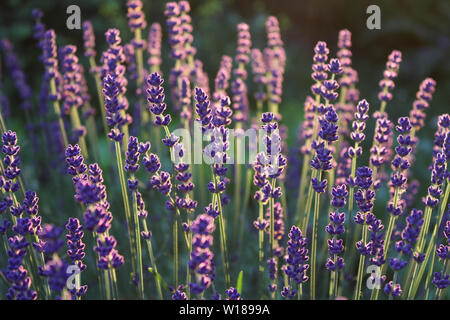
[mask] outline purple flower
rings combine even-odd
[[[225,290],[226,296],[226,300],[242,300],[242,299],[239,292],[238,292],[236,288],[232,287],[228,288],[230,289]]]
[[[306,275],[306,270],[308,270],[309,266],[307,263],[309,259],[307,245],[307,240],[302,234],[301,230],[297,226],[292,226],[289,235],[289,240],[287,244],[287,254],[285,257],[286,266],[283,266],[283,270],[288,277],[297,285],[305,282],[309,279]]]
[[[392,295],[392,297],[396,298],[398,297],[402,294],[402,290],[400,285],[399,283],[393,284],[393,283],[391,280],[390,282],[386,284],[383,290],[387,296]]]
[[[348,195],[347,187],[344,183],[339,185],[335,185],[332,189],[332,196],[331,205],[336,208],[343,208],[346,204],[346,198]]]
[[[142,1],[138,0],[130,0],[126,3],[128,10],[127,14],[128,20],[128,25],[132,32],[138,29],[146,29],[146,23],[144,14],[142,11]],[[136,48],[143,48],[145,44],[145,41],[140,40],[140,42],[136,39],[133,40],[133,45]]]
[[[5,38],[0,41],[0,47],[3,52],[5,64],[8,71],[12,76],[13,81],[16,88],[19,94],[21,101],[20,106],[22,110],[28,110],[31,108],[32,104],[31,100],[32,96],[32,92],[30,87],[27,82],[26,76],[14,52],[13,44],[7,39]]]
[[[96,54],[95,47],[95,36],[91,21],[84,21],[82,27],[83,31],[84,49],[85,50],[84,55],[88,58],[94,58]]]
[[[147,62],[151,70],[157,70],[162,63],[161,54],[161,42],[162,38],[161,25],[155,21],[150,27],[148,38],[147,50],[149,54],[149,58],[148,58]]]
[[[213,243],[212,233],[215,229],[214,218],[205,214],[200,214],[191,224],[190,229],[193,233],[192,244],[192,249],[189,262],[188,263],[190,269],[196,273],[196,277],[194,278],[194,282],[189,283],[192,294],[201,294],[209,287],[214,279],[214,272],[213,253],[210,249]]]
[[[433,277],[432,283],[439,289],[443,290],[447,288],[450,284],[450,275],[448,274],[444,274],[444,272],[442,271],[440,272],[434,272]]]
[[[389,92],[394,88],[394,84],[393,80],[398,76],[399,67],[402,59],[402,55],[400,51],[394,50],[389,56],[386,65],[386,69],[383,74],[384,78],[380,81],[379,85],[382,90],[378,95],[378,99],[383,102],[391,101],[393,95]]]
[[[66,235],[67,241],[68,250],[67,252],[73,263],[79,267],[81,271],[86,269],[86,265],[82,261],[85,256],[84,248],[85,250],[85,245],[82,240],[83,236],[84,236],[83,227],[80,222],[77,218],[69,218],[65,228],[68,230],[68,234]],[[87,284],[78,289],[74,288],[70,290],[72,294],[73,298],[80,297],[86,293],[87,289]]]
[[[31,289],[31,277],[28,276],[28,272],[23,265],[23,260],[27,253],[27,247],[29,244],[23,236],[17,235],[8,239],[9,249],[7,252],[8,257],[7,268],[3,273],[11,284],[6,297],[9,300],[36,300],[38,296],[36,292]]]

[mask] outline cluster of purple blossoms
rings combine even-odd
[[[151,24],[148,36],[147,45],[147,50],[149,54],[149,57],[147,61],[151,71],[152,72],[159,70],[160,66],[162,62],[161,55],[161,48],[162,36],[161,25],[156,22]]]
[[[149,185],[154,188],[158,189],[158,191],[165,195],[169,195],[172,189],[172,185],[170,173],[164,171],[159,171],[161,166],[160,161],[157,155],[152,153],[147,156],[143,158],[143,163],[149,173],[154,173],[150,180]],[[174,205],[170,202],[168,202],[169,206],[167,209],[172,209]]]
[[[50,224],[45,224],[41,229],[39,233],[40,242],[39,249],[46,256],[45,265],[39,268],[39,275],[47,278],[50,289],[56,293],[58,300],[65,286],[68,276],[67,269],[68,265],[66,261],[61,259],[58,254],[58,251],[64,246],[64,242],[61,238],[64,229]]]
[[[176,105],[175,108],[177,110],[181,108],[180,101],[182,90],[179,86],[180,77],[189,75],[190,71],[194,68],[194,63],[193,59],[196,51],[192,44],[193,40],[192,31],[191,18],[189,14],[190,6],[187,1],[182,1],[178,2],[170,2],[166,3],[166,9],[164,13],[166,17],[166,23],[168,28],[169,42],[171,49],[170,56],[175,60],[175,64],[171,71],[169,81],[172,88],[172,94]],[[190,86],[188,90],[190,91]]]
[[[32,280],[28,274],[28,270],[25,268],[28,250],[30,243],[27,237],[34,236],[37,242],[39,239],[38,235],[41,230],[41,218],[38,214],[38,203],[39,199],[35,192],[27,191],[22,204],[13,205],[15,197],[13,193],[9,195],[5,195],[0,204],[0,214],[8,209],[13,217],[14,224],[5,218],[0,225],[0,235],[4,236],[6,248],[6,252],[8,259],[7,268],[1,272],[11,285],[5,297],[10,300],[33,300],[37,299],[37,293],[31,288]],[[3,161],[5,165],[12,159],[9,150],[16,148],[18,153],[18,146],[5,144],[5,138],[2,150],[5,155]],[[3,192],[13,192],[5,189],[5,178],[9,179],[5,170],[1,177]],[[13,233],[11,237],[7,238],[6,234],[10,227]],[[40,241],[32,244],[35,249],[39,250]],[[7,132],[2,135],[11,137],[16,133]],[[21,161],[17,161],[17,166],[20,162]]]
[[[337,210],[329,213],[329,217],[330,223],[326,226],[325,230],[332,238],[328,240],[328,249],[330,256],[327,260],[326,264],[326,268],[331,271],[339,271],[345,266],[344,258],[337,256],[343,252],[344,248],[342,239],[337,239],[337,236],[343,234],[345,230],[344,226],[345,218],[345,213]],[[346,204],[346,199],[348,195],[347,188],[345,184],[340,184],[342,185],[337,185],[332,188],[332,197],[331,204],[335,209],[343,208]]]
[[[192,46],[193,40],[192,31],[193,33],[193,28],[191,22],[191,17],[189,13],[191,9],[188,1],[179,1],[178,4],[180,11],[180,23],[181,23],[180,27],[182,32],[183,40],[183,44],[185,51],[187,60],[193,59],[194,56],[196,52],[196,48]]]
[[[351,170],[352,159],[350,156],[348,151],[350,146],[349,145],[347,141],[342,141],[341,146],[341,150],[339,151],[338,162],[336,169],[336,184],[342,184],[344,183],[350,186],[350,182]]]
[[[189,198],[189,193],[193,191],[195,186],[192,181],[192,175],[189,171],[189,164],[183,162],[184,148],[182,143],[177,143],[174,147],[174,151],[177,163],[173,166],[176,173],[175,178],[177,183],[176,188],[179,194],[184,195],[182,196],[176,195],[175,204],[171,204],[188,211],[188,212],[192,212],[197,208],[198,202]]]
[[[412,255],[413,251],[413,247],[417,240],[422,226],[424,222],[423,216],[423,212],[414,208],[411,210],[410,214],[406,219],[407,224],[401,233],[401,239],[395,243],[395,249],[400,255],[400,257],[392,258],[388,261],[390,265],[393,270],[398,271],[404,268],[408,264],[409,259]],[[408,260],[402,260],[401,256],[405,256]]]
[[[127,14],[129,29],[134,32],[139,29],[141,30],[146,28],[147,24],[146,23],[144,14],[142,10],[142,5],[143,7],[142,1],[138,0],[129,0],[126,5],[128,10]],[[143,49],[145,46],[145,40],[133,38],[132,44],[135,49]]]
[[[443,261],[445,266],[447,265],[450,258],[450,220],[447,220],[443,232],[445,237],[447,241],[447,245],[440,244],[436,251],[437,256],[438,254],[439,259]],[[450,275],[446,274],[446,270],[444,268],[442,271],[434,273],[432,282],[438,289],[443,290],[450,286]],[[447,216],[450,212],[450,205],[447,211]]]
[[[279,23],[277,18],[273,16],[269,16],[265,22],[267,37],[267,47],[264,51],[264,57],[267,74],[267,83],[268,100],[270,104],[277,105],[281,104],[282,89],[283,77],[285,70],[286,57],[285,52],[281,38]],[[277,120],[279,120],[280,115],[276,114]]]
[[[215,86],[214,92],[212,97],[214,102],[213,109],[215,109],[216,105],[220,104],[221,99],[227,95],[226,91],[229,85],[229,81],[231,77],[232,62],[232,58],[224,54],[221,59],[220,66],[218,71],[214,82]]]
[[[328,72],[331,73],[332,78],[328,80],[324,80],[321,86],[320,91],[321,96],[328,102],[331,102],[337,99],[338,95],[336,91],[340,87],[338,81],[335,80],[335,77],[343,73],[343,68],[341,67],[339,59],[331,59],[329,64],[326,67]]]
[[[44,64],[46,67],[46,78],[50,81],[54,80],[56,84],[56,87],[59,87],[58,82],[61,82],[61,77],[58,71],[58,62],[57,55],[56,38],[55,31],[51,29],[45,32],[43,40],[43,54]],[[61,99],[61,94],[57,92],[50,92],[49,96],[49,100],[56,101]]]
[[[200,214],[191,224],[190,229],[193,234],[192,243],[192,249],[189,262],[189,268],[195,272],[195,276],[194,281],[189,284],[191,292],[194,294],[202,294],[211,284],[215,277],[213,258],[214,255],[210,248],[213,243],[213,239],[212,234],[215,229],[214,220],[211,216],[204,214]]]
[[[78,109],[83,105],[83,97],[81,93],[81,85],[83,80],[82,69],[78,62],[78,58],[76,55],[76,46],[68,45],[62,48],[63,89],[63,101],[62,110],[66,115],[74,112],[78,113]],[[73,143],[77,143],[80,139],[86,135],[86,128],[80,124],[77,123],[72,129],[73,133]]]
[[[397,78],[401,61],[402,61],[402,55],[400,51],[394,50],[389,56],[386,65],[386,69],[383,74],[384,78],[379,82],[379,87],[383,90],[379,92],[378,97],[379,100],[385,103],[388,101],[392,100],[392,93],[390,92],[395,86],[394,82],[395,78]]]
[[[343,73],[339,79],[339,84],[342,88],[342,97],[336,105],[336,109],[340,118],[339,135],[348,135],[349,131],[348,129],[352,122],[355,109],[355,104],[359,98],[359,91],[355,87],[355,85],[358,81],[358,75],[356,70],[352,68],[351,33],[349,30],[344,29],[339,32],[338,43],[338,49],[337,56],[343,69]]]
[[[287,244],[286,255],[284,258],[286,263],[283,267],[283,272],[287,275],[289,279],[293,281],[296,287],[300,284],[304,283],[308,280],[308,276],[306,276],[306,272],[309,268],[309,264],[306,264],[309,260],[307,245],[307,240],[302,234],[301,230],[297,226],[292,226],[288,236],[289,236],[289,240]],[[291,290],[289,294],[291,296],[295,295],[295,290]]]
[[[238,292],[236,288],[232,287],[228,288],[230,289],[225,290],[226,296],[226,300],[242,300],[242,299],[239,292]]]
[[[147,79],[148,88],[147,91],[147,99],[149,103],[148,109],[155,115],[155,119],[154,124],[158,126],[166,127],[170,124],[171,120],[170,114],[164,114],[166,107],[164,89],[162,85],[164,81],[160,75],[156,72],[150,75]],[[169,136],[162,140],[164,144],[169,147],[171,147],[179,140],[173,141]]]
[[[197,116],[196,120],[199,124],[202,129],[202,133],[205,133],[207,130],[212,128],[211,122],[212,118],[212,111],[209,97],[207,95],[203,89],[196,87],[195,90],[195,95],[194,97],[196,102],[195,107],[195,113]]]
[[[394,284],[392,280],[385,285],[385,286],[383,290],[385,294],[389,296],[390,295],[394,298],[400,297],[403,291],[402,292],[401,285],[398,283]]]
[[[30,87],[27,82],[26,76],[14,52],[13,44],[7,39],[5,38],[0,41],[0,47],[4,55],[5,64],[14,82],[14,84],[18,92],[21,102],[20,106],[23,111],[31,109],[32,104],[31,100],[32,96],[32,92]]]
[[[125,95],[128,80],[125,77],[125,66],[123,65],[126,59],[121,41],[119,29],[110,29],[105,33],[107,42],[109,46],[107,51],[102,54],[101,80],[103,78],[103,92],[105,99],[106,119],[107,123],[111,128],[110,132],[108,136],[115,141],[121,141],[125,133],[122,130],[122,126],[126,126],[132,122],[131,116],[126,114],[129,104]]]
[[[3,160],[4,165],[3,174],[0,178],[0,187],[4,189],[4,191],[10,193],[14,193],[18,191],[20,187],[20,185],[16,178],[18,178],[21,172],[20,165],[21,161],[19,155],[20,147],[17,143],[17,136],[15,132],[9,130],[2,134],[2,141],[3,145],[1,150],[4,155]]]
[[[207,72],[203,70],[203,64],[201,60],[197,59],[194,62],[194,68],[191,72],[191,76],[194,81],[195,82],[197,87],[203,88],[203,89],[207,95],[210,95],[210,93],[209,78]]]
[[[323,116],[319,120],[321,129],[318,136],[322,139],[322,141],[314,140],[311,147],[315,150],[315,154],[310,163],[313,169],[317,170],[318,174],[317,177],[312,177],[311,180],[312,186],[316,193],[324,193],[327,186],[327,179],[321,180],[321,172],[326,172],[332,169],[335,165],[333,160],[332,151],[328,146],[338,139],[337,132],[338,128],[337,123],[339,119],[333,106],[329,105],[325,110],[327,110]]]
[[[448,164],[448,158],[443,151],[435,155],[434,160],[432,167],[431,174],[431,184],[428,189],[428,194],[423,200],[424,204],[429,207],[433,208],[437,206],[439,202],[440,197],[443,193],[442,186],[448,176],[447,166]],[[450,141],[450,134],[447,133],[446,141]]]
[[[188,77],[186,76],[180,76],[179,79],[180,83],[178,96],[180,109],[181,109],[180,116],[181,119],[187,123],[189,123],[190,122],[192,118],[192,114],[190,106],[192,101],[191,96],[191,85]]]
[[[45,26],[42,22],[41,20],[43,16],[43,12],[39,9],[38,8],[34,8],[31,15],[32,17],[35,21],[35,23],[33,27],[33,38],[38,41],[37,47],[41,50],[41,54],[43,54],[44,43],[45,33]],[[44,59],[43,55],[39,57],[40,62],[41,61],[45,60]]]
[[[359,188],[354,195],[354,199],[360,211],[353,217],[355,223],[362,225],[367,225],[371,227],[371,222],[374,222],[375,216],[371,213],[370,213],[373,207],[373,201],[376,193],[372,189],[373,184],[372,175],[372,170],[366,166],[362,166],[364,167],[359,167],[356,171],[355,185]],[[368,255],[370,250],[370,244],[365,244],[362,239],[355,244],[357,249],[361,255]]]
[[[327,63],[329,51],[326,42],[320,41],[315,45],[314,51],[314,55],[313,59],[314,63],[312,66],[313,71],[311,75],[312,79],[316,82],[310,87],[312,92],[317,98],[321,93],[322,82],[328,78],[327,67]]]
[[[233,119],[236,122],[243,122],[247,120],[248,116],[248,105],[247,86],[245,82],[247,75],[245,67],[250,61],[250,54],[252,42],[249,30],[249,26],[245,23],[241,23],[237,25],[238,36],[236,54],[235,60],[238,67],[233,72],[235,79],[232,83],[232,105],[234,110]]]
[[[83,228],[80,222],[77,218],[70,218],[65,226],[68,232],[66,236],[68,249],[67,253],[71,260],[73,264],[79,267],[80,271],[85,270],[87,266],[82,262],[85,256],[84,248],[85,250],[85,245],[82,240],[84,235]],[[74,288],[70,290],[73,299],[78,298],[85,294],[89,286],[85,285],[78,288]]]
[[[254,198],[262,204],[266,204],[270,198],[277,199],[281,196],[281,192],[280,187],[273,188],[269,179],[276,179],[282,174],[287,164],[287,160],[281,153],[281,140],[278,128],[278,123],[274,119],[274,113],[264,113],[261,118],[262,124],[261,128],[265,133],[264,137],[265,151],[258,154],[254,163],[253,168],[255,172],[253,182],[259,189],[255,194]]]
[[[251,63],[253,75],[253,80],[258,86],[257,90],[255,93],[255,98],[260,105],[265,101],[266,97],[266,93],[264,91],[264,87],[266,83],[266,68],[264,62],[263,55],[260,49],[255,48],[251,50]]]
[[[187,300],[187,296],[186,293],[182,290],[184,290],[184,286],[182,285],[180,285],[176,288],[178,289],[173,289],[172,300]]]
[[[146,154],[150,148],[150,142],[140,142],[139,144],[138,138],[134,137],[135,136],[130,136],[127,148],[125,161],[124,170],[132,176],[127,180],[128,188],[133,192],[137,190],[139,182],[134,175],[138,170],[140,166],[139,163],[141,156]]]
[[[413,103],[413,107],[410,112],[409,116],[412,125],[416,133],[424,126],[425,117],[426,117],[425,111],[427,110],[436,86],[436,82],[431,78],[425,78],[420,85],[419,90],[416,94],[416,99]]]
[[[377,168],[379,173],[380,169],[383,165],[389,161],[390,157],[390,147],[392,143],[393,131],[393,126],[392,122],[385,117],[377,118],[377,120],[374,139],[374,143],[370,151],[371,151],[370,162],[372,166]],[[377,178],[374,182],[374,188],[377,189],[381,186],[381,180]]]
[[[276,291],[277,287],[277,278],[278,274],[277,269],[278,261],[279,260],[274,257],[273,257],[267,260],[269,278],[271,281],[272,282],[268,284],[268,289],[270,293],[274,293]]]
[[[91,58],[95,59],[96,54],[95,45],[95,34],[92,25],[93,24],[89,21],[84,21],[82,26],[83,32],[84,50],[84,54],[87,58]],[[97,70],[91,70],[91,72],[94,71],[99,71]]]
[[[8,238],[9,248],[7,252],[8,258],[7,270],[2,271],[6,278],[11,284],[11,285],[5,297],[10,300],[37,300],[37,293],[31,289],[31,278],[28,274],[28,270],[24,266],[24,259],[27,253],[27,248],[30,244],[24,236],[18,235]]]
[[[406,187],[407,178],[406,174],[407,170],[410,166],[410,163],[408,157],[414,145],[414,142],[410,134],[412,127],[409,118],[404,117],[399,119],[396,129],[400,134],[397,139],[399,145],[395,149],[396,154],[391,164],[393,171],[389,185],[391,189],[391,195],[394,199],[390,200],[387,206],[387,211],[395,216],[401,215],[405,208],[405,201],[399,200]],[[397,193],[397,202],[395,198],[395,193]]]
[[[365,140],[365,136],[364,131],[366,127],[366,121],[368,120],[369,116],[368,117],[369,106],[368,102],[364,99],[358,102],[357,108],[356,106],[357,111],[354,115],[354,120],[352,124],[352,128],[353,130],[350,135],[351,139],[359,146],[357,147],[350,147],[348,151],[351,158],[355,157],[359,157],[362,153],[362,149],[359,145]]]
[[[92,164],[87,168],[78,146],[73,147],[69,145],[66,151],[66,160],[69,166],[68,173],[74,176],[73,181],[75,185],[76,192],[75,199],[86,207],[83,217],[86,230],[93,232],[97,235],[97,246],[93,248],[99,254],[98,267],[106,270],[112,268],[116,269],[124,264],[124,259],[115,248],[117,243],[114,237],[109,235],[110,230],[113,217],[109,210],[110,206],[108,201],[101,168],[97,163]]]

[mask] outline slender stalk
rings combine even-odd
[[[148,252],[150,259],[150,260],[152,267],[156,274],[158,274],[158,272],[156,262],[154,255],[152,246],[151,239],[146,240]],[[155,282],[159,297],[162,301],[163,297],[161,287],[160,279],[156,276],[155,277]],[[145,219],[142,220],[143,226],[143,228],[144,232],[148,233],[148,229],[147,224]]]
[[[105,134],[105,136],[107,136],[109,127],[106,121],[106,111],[104,105],[104,97],[102,91],[102,81],[100,78],[99,74],[95,72],[97,68],[96,61],[95,63],[95,59],[92,55],[89,59],[89,62],[91,70],[95,70],[91,73],[93,73],[96,85],[98,99],[99,101],[99,107],[101,112],[103,125]]]
[[[241,204],[241,183],[242,177],[240,159],[241,154],[240,151],[242,145],[241,136],[239,135],[236,140],[236,156],[234,168],[234,176],[235,180],[234,187],[234,201],[235,199],[234,208],[234,222],[233,226],[235,231],[238,231],[239,213],[242,211],[238,208]],[[242,122],[237,122],[235,128],[236,132],[240,132],[242,129]],[[236,241],[239,237],[235,237]]]
[[[60,128],[61,134],[65,149],[68,145],[68,141],[66,131],[63,120],[59,103],[58,99],[53,101],[53,106],[55,114],[58,116],[58,120]],[[51,77],[50,82],[50,86],[51,94],[54,95],[56,94],[56,88],[55,79]]]
[[[270,207],[270,242],[271,254],[273,255],[275,243],[274,234],[274,199],[271,197],[269,201]],[[273,178],[271,183],[272,185],[272,190],[275,188],[276,180],[274,179]]]
[[[311,299],[315,301],[316,277],[316,269],[317,249],[317,245],[319,214],[320,197],[320,193],[316,192],[315,195],[315,205],[313,223],[312,237],[311,256],[311,276],[310,289]],[[319,171],[319,179],[321,175]]]
[[[70,118],[72,123],[72,127],[75,128],[79,128],[82,126],[78,111],[78,108],[74,107],[73,106],[70,110]],[[79,140],[81,151],[83,155],[87,160],[88,157],[88,151],[85,136],[80,136]]]
[[[263,265],[264,253],[263,243],[264,241],[264,230],[259,230],[258,234],[259,250],[259,270],[260,276],[262,279],[263,275],[264,269]],[[263,215],[264,205],[261,203],[259,203],[259,218],[261,222],[263,219]]]
[[[447,184],[444,195],[440,208],[439,218],[435,225],[427,250],[425,257],[425,259],[420,266],[417,276],[416,277],[414,272],[413,280],[411,284],[410,290],[408,294],[408,299],[413,299],[416,293],[422,277],[427,265],[429,259],[432,254],[435,260],[435,251],[438,231],[444,215],[445,209],[446,209],[450,193],[450,184]],[[432,274],[433,267],[431,267],[428,278],[431,278],[430,273]]]
[[[354,296],[354,300],[360,300],[362,292],[361,292],[363,276],[364,275],[365,255],[360,255],[357,278],[357,283],[355,289]],[[362,233],[363,244],[365,247],[367,240],[367,233],[366,214],[364,214],[364,223]]]
[[[310,214],[312,203],[313,197],[313,193],[314,191],[311,185],[310,186],[308,192],[307,200],[306,204],[305,213],[302,225],[302,230],[305,230],[305,234],[307,231],[308,224],[309,222]],[[313,169],[311,176],[311,180],[313,178],[316,178],[318,174],[318,170]]]
[[[97,131],[94,116],[88,116],[90,117],[86,120],[87,134],[87,135],[95,161],[98,162],[100,161],[99,152],[99,146],[98,142]]]
[[[301,209],[304,205],[305,199],[305,190],[306,185],[309,180],[307,175],[310,167],[310,155],[306,154],[303,161],[301,175],[299,188],[298,197],[295,214],[296,220],[296,224],[299,225],[300,223],[300,213]]]
[[[225,280],[227,289],[230,285],[230,281],[228,261],[227,242],[226,243],[225,225],[221,201],[220,194],[213,194],[213,199],[212,203],[214,208],[217,203],[219,210],[219,225],[220,239],[220,243],[222,254],[222,260],[224,268]],[[219,178],[215,175],[213,167],[211,166],[212,177],[214,185],[216,186]]]
[[[174,284],[176,288],[178,285],[178,255],[179,257],[178,250],[178,221],[176,217],[174,215],[173,230],[173,242],[174,266]]]
[[[127,190],[127,186],[122,159],[121,147],[121,143],[115,140],[115,149],[117,166],[120,182],[123,202],[128,232],[129,238],[130,251],[133,257],[136,253],[134,251],[134,242],[133,235],[131,229],[131,215],[128,196]],[[136,268],[135,261],[136,260],[132,259],[132,265],[134,274],[136,274]]]
[[[136,262],[138,274],[138,278],[139,282],[138,285],[139,295],[140,299],[144,299],[144,292],[143,269],[142,255],[141,242],[141,235],[139,221],[138,213],[136,192],[132,191],[131,195],[132,195],[134,223],[135,225],[136,249]]]

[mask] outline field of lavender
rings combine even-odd
[[[212,74],[202,61],[211,59],[197,47],[194,32],[196,21],[188,1],[168,2],[156,13],[165,23],[148,21],[145,1],[128,0],[121,10],[128,23],[126,30],[113,27],[97,30],[88,16],[82,16],[79,46],[59,40],[59,33],[67,33],[46,23],[46,10],[36,8],[27,13],[34,37],[28,48],[34,52],[33,73],[27,73],[19,57],[30,53],[17,50],[13,38],[0,38],[0,127],[2,136],[0,160],[0,300],[162,299],[185,300],[239,300],[243,299],[300,300],[334,299],[371,300],[449,299],[450,173],[450,114],[428,117],[429,109],[448,110],[445,106],[434,107],[432,99],[440,84],[429,75],[414,85],[418,91],[408,104],[391,112],[402,67],[402,47],[393,47],[386,54],[385,68],[372,76],[379,80],[376,99],[359,94],[360,76],[353,62],[352,30],[335,29],[335,42],[316,41],[310,52],[312,68],[292,65],[278,17],[266,15],[261,30],[252,30],[247,22],[238,22],[232,32],[232,53],[217,53]],[[290,67],[310,75],[307,96],[299,96],[295,83],[284,83]],[[296,97],[296,111],[283,112],[285,94]],[[263,46],[256,45],[253,36],[265,33]],[[432,140],[420,140],[422,132],[432,130]],[[288,138],[290,132],[298,132],[292,140]]]

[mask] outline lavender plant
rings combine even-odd
[[[395,49],[389,56],[378,91],[379,110],[374,112],[370,98],[360,99],[357,71],[353,59],[351,31],[340,29],[336,48],[321,40],[314,46],[311,91],[299,113],[304,119],[288,119],[282,92],[293,88],[283,87],[289,60],[282,37],[283,21],[271,15],[265,22],[266,42],[258,49],[258,26],[241,21],[236,27],[237,42],[224,43],[225,52],[209,56],[197,51],[206,38],[197,36],[196,10],[188,1],[166,2],[163,13],[151,8],[166,24],[150,21],[141,0],[128,0],[122,9],[130,30],[106,29],[105,38],[96,42],[94,24],[84,19],[81,48],[63,43],[55,30],[45,26],[43,12],[37,8],[31,13],[41,75],[37,92],[13,42],[4,37],[0,42],[1,63],[0,92],[1,161],[0,166],[0,295],[12,300],[65,299],[213,299],[240,300],[244,298],[273,299],[448,299],[449,201],[450,117],[445,113],[436,120],[427,115],[438,87],[434,79],[426,77],[420,84],[411,108],[399,110],[405,115],[395,120],[386,105],[392,100],[403,54]],[[292,150],[287,143],[288,124],[294,121],[299,129],[298,142]],[[426,138],[419,140],[419,133],[438,122],[432,147]],[[423,181],[422,156],[430,151],[430,182]],[[19,108],[8,107],[9,87],[18,93]],[[251,151],[252,157],[244,167],[246,150]],[[23,112],[25,131],[16,116]],[[378,271],[365,278],[369,266]],[[217,71],[212,77],[206,72],[212,67]],[[84,70],[88,71],[94,79],[86,79]],[[99,99],[90,99],[94,89]],[[18,137],[26,143],[19,147]],[[83,49],[84,58],[76,55]]]

